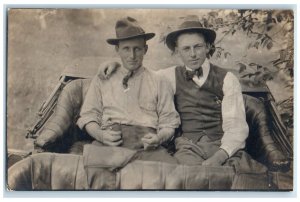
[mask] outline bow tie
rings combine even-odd
[[[185,71],[186,80],[192,80],[195,75],[199,78],[199,77],[203,76],[203,72],[202,67],[201,67],[197,69],[192,71],[188,70]]]
[[[131,76],[132,78],[132,76],[134,72],[135,71],[129,71],[125,77],[124,77],[122,82],[124,90],[125,89],[129,88],[128,87],[128,81]]]

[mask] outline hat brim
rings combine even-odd
[[[177,30],[169,33],[166,37],[165,42],[168,48],[173,51],[175,50],[176,42],[178,36],[183,33],[192,32],[202,33],[207,41],[208,42],[212,44],[215,41],[216,37],[216,32],[213,30],[205,28],[193,27],[195,28],[189,28]]]
[[[121,41],[130,39],[144,37],[146,41],[152,39],[155,35],[155,33],[146,33],[144,34],[136,35],[128,37],[122,38],[112,39],[108,39],[106,40],[108,44],[112,45],[116,45]]]

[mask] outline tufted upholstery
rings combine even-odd
[[[18,162],[8,170],[8,188],[11,190],[84,190],[88,189],[105,190],[116,190],[120,189],[125,190],[145,190],[158,189],[163,190],[167,189],[176,190],[237,190],[241,189],[246,190],[265,190],[269,188],[266,173],[242,173],[236,174],[234,168],[225,166],[219,167],[192,166],[146,161],[134,161],[128,164],[121,170],[114,172],[101,169],[97,178],[101,180],[94,179],[88,182],[88,177],[84,165],[82,155],[49,153],[39,153],[31,156],[23,160]]]

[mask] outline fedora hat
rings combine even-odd
[[[176,42],[178,36],[183,33],[190,32],[195,32],[202,33],[205,37],[206,41],[212,44],[214,43],[216,37],[216,33],[214,30],[203,27],[203,26],[199,20],[198,16],[192,15],[193,16],[188,16],[184,18],[182,23],[180,24],[176,30],[169,33],[166,37],[165,42],[169,49],[173,51],[175,50]]]
[[[115,31],[116,29],[116,38],[112,39],[107,39],[107,43],[111,44],[112,45],[117,45],[119,41],[123,40],[130,39],[138,37],[144,37],[146,41],[154,37],[155,35],[155,33],[145,33],[145,32],[134,18],[130,17],[126,17],[121,19],[116,22]]]

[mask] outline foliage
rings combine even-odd
[[[218,39],[215,43],[214,57],[217,59],[223,58],[227,59],[231,56],[231,52],[224,47],[222,47],[222,41],[228,37],[234,37],[238,34],[244,34],[248,40],[244,40],[250,43],[246,46],[248,50],[267,51],[274,51],[275,48],[276,56],[266,64],[260,64],[256,61],[248,61],[247,53],[235,63],[240,75],[240,80],[246,80],[253,86],[257,86],[266,85],[266,82],[272,80],[279,75],[283,75],[285,86],[286,88],[293,89],[294,69],[294,26],[294,16],[292,10],[258,10],[248,9],[246,10],[213,10],[205,15],[198,16],[204,27],[213,29],[218,32]],[[278,106],[281,110],[283,119],[291,128],[293,121],[293,96],[290,97],[278,103]],[[165,37],[161,37],[162,42]]]
[[[220,58],[222,53],[226,59],[230,53],[223,48],[219,46],[224,38],[231,35],[232,36],[240,31],[245,33],[247,37],[251,39],[248,45],[248,49],[262,49],[266,51],[270,51],[276,43],[281,48],[278,52],[277,57],[272,60],[265,66],[256,62],[247,63],[242,60],[236,62],[242,79],[247,79],[251,81],[253,85],[266,85],[266,82],[272,79],[279,74],[285,74],[285,87],[293,89],[294,67],[294,47],[293,40],[294,36],[293,31],[293,26],[294,18],[292,10],[236,10],[222,16],[217,12],[214,11],[209,13],[207,19],[206,17],[202,17],[203,25],[209,28],[223,29],[222,33],[223,35],[216,43],[216,57]],[[293,96],[291,96],[286,99],[277,103],[281,113],[283,121],[285,122],[287,127],[293,127]]]

